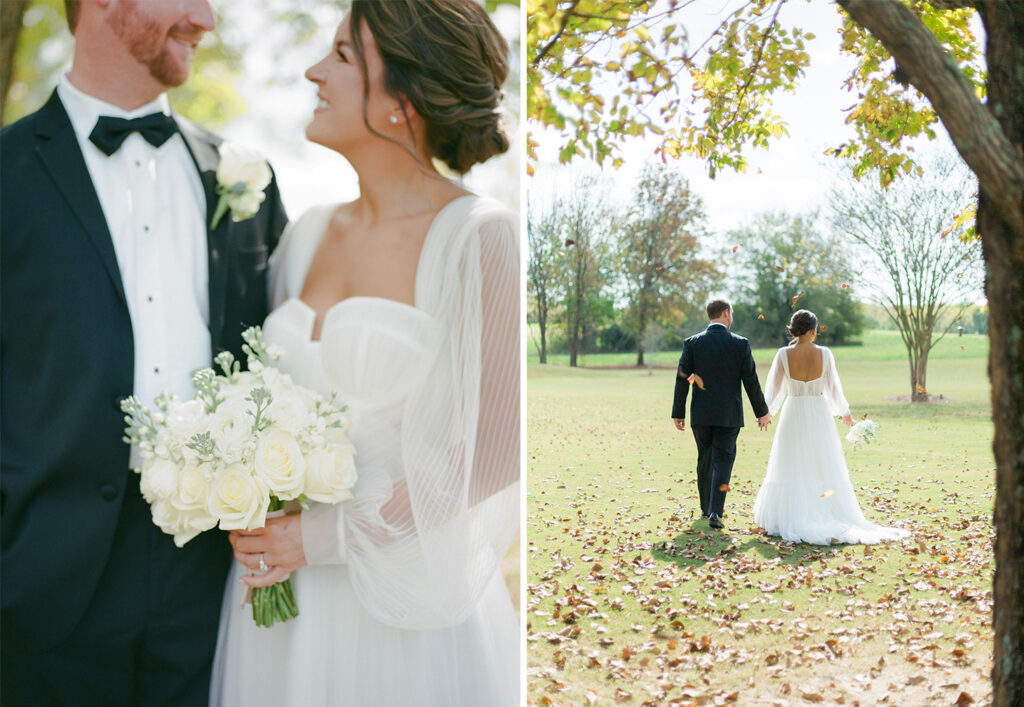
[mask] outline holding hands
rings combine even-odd
[[[758,425],[761,430],[766,430],[771,423],[773,418],[772,419],[772,414],[768,413],[763,416],[758,418],[757,421]]]

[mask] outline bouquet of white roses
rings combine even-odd
[[[851,427],[846,436],[847,440],[853,443],[855,448],[861,444],[867,444],[877,439],[877,430],[879,426],[869,419],[865,418]]]
[[[336,503],[351,498],[350,490],[355,483],[354,449],[345,434],[349,422],[332,401],[291,381],[274,366],[279,355],[264,344],[259,327],[251,327],[243,335],[249,370],[243,372],[231,352],[223,352],[214,359],[222,373],[203,368],[192,377],[197,396],[184,402],[165,394],[157,398],[155,412],[148,409],[134,396],[121,403],[127,424],[125,442],[137,446],[141,455],[140,490],[151,509],[153,521],[181,547],[201,532],[218,526],[225,530],[260,528],[265,524],[268,512],[281,510],[285,501]],[[252,595],[254,621],[263,627],[295,617],[298,613],[290,578],[271,586],[254,588]]]

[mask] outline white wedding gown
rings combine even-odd
[[[414,306],[374,297],[352,297],[333,306],[324,317],[321,340],[310,340],[316,314],[300,298],[306,272],[336,206],[314,207],[287,230],[270,264],[273,311],[264,324],[265,340],[283,349],[280,366],[295,382],[338,397],[349,409],[359,477],[352,500],[336,505],[313,504],[302,516],[302,536],[308,565],[292,573],[300,616],[268,629],[254,625],[250,606],[241,607],[243,567],[236,562],[225,592],[210,703],[230,707],[353,705],[370,707],[519,705],[519,624],[499,567],[518,526],[520,332],[518,219],[514,213],[483,197],[463,196],[443,207],[426,234],[416,275]]]
[[[766,477],[758,493],[754,507],[754,521],[770,535],[780,536],[787,541],[826,545],[833,543],[854,543],[871,544],[908,537],[909,531],[881,526],[864,519],[852,487],[834,417],[849,415],[849,406],[844,396],[832,352],[827,348],[818,346],[822,356],[822,376],[810,381],[795,380],[789,375],[787,347],[777,352],[766,382],[765,397],[773,417],[782,408],[768,461]]]

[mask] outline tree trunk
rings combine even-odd
[[[1024,90],[1024,3],[983,0],[975,2],[986,34],[987,101],[979,104],[970,86],[935,39],[908,7],[896,1],[839,0],[841,7],[882,42],[919,90],[928,98],[964,160],[980,179],[977,224],[987,268],[986,286],[989,308],[989,371],[992,389],[993,445],[996,467],[995,525],[996,529],[993,623],[994,635],[993,704],[999,707],[1024,704]]]
[[[539,364],[547,364],[546,337],[546,321],[542,320],[539,322],[540,336]]]
[[[644,364],[644,351],[642,343],[638,342],[637,355],[637,361],[636,366],[641,368]]]
[[[0,117],[3,113],[13,74],[14,57],[23,24],[23,17],[28,5],[29,0],[0,0]]]
[[[914,356],[911,362],[912,371],[911,386],[911,398],[912,402],[927,402],[928,398],[926,378],[927,376],[927,370],[928,352],[925,350],[919,350],[914,352]]]
[[[540,334],[539,364],[547,364],[546,335],[547,307],[547,298],[545,294],[538,293],[537,300],[537,317]]]

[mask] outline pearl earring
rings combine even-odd
[[[393,124],[397,124],[398,122],[398,117],[393,114],[389,116],[389,122]]]

